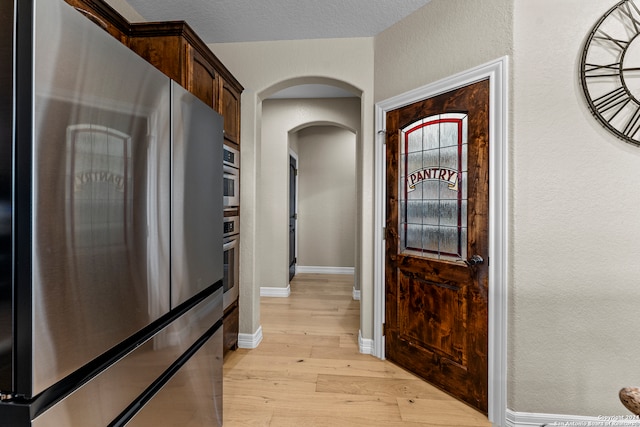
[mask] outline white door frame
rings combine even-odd
[[[386,176],[385,158],[386,112],[489,78],[490,87],[489,136],[489,269],[488,394],[488,419],[496,425],[506,425],[507,355],[508,227],[508,169],[508,56],[496,60],[375,104],[375,200],[374,255],[375,259],[374,284],[374,342],[373,355],[385,359],[385,345],[382,331],[385,313],[385,285],[384,281],[385,255],[384,233],[386,200],[385,188]]]

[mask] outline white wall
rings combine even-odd
[[[301,267],[355,267],[356,189],[356,174],[355,159],[356,138],[354,132],[335,126],[312,126],[298,131],[299,157],[298,171],[299,187],[298,234],[299,240],[297,265]]]
[[[578,67],[583,42],[597,19],[617,2],[613,0],[539,0],[535,2],[515,1],[514,27],[515,33],[513,131],[513,301],[511,321],[510,406],[513,410],[587,415],[620,414],[628,413],[618,400],[617,392],[623,386],[640,384],[638,328],[634,318],[640,304],[640,225],[637,212],[640,208],[640,148],[624,143],[608,133],[591,116],[579,86]]]
[[[289,148],[292,152],[297,154],[299,150],[298,141],[298,133],[296,132],[290,132],[289,135]]]
[[[511,53],[512,35],[511,37],[513,0],[433,0],[427,5],[375,37],[375,102],[381,101]]]
[[[373,138],[373,38],[357,38],[353,39],[334,39],[213,44],[209,47],[245,87],[242,97],[241,155],[243,160],[241,176],[241,215],[240,332],[244,334],[254,334],[260,326],[259,288],[263,286],[274,287],[286,286],[287,281],[282,272],[269,269],[268,274],[273,274],[275,278],[262,276],[262,266],[271,257],[262,249],[269,233],[268,212],[263,217],[259,199],[263,197],[260,180],[269,174],[261,168],[270,167],[270,163],[261,162],[263,153],[262,128],[262,101],[275,92],[288,86],[306,83],[330,83],[348,90],[360,97],[360,123],[363,130],[357,134],[357,160],[358,176],[357,189],[358,217],[356,267],[356,286],[362,289],[361,332],[364,337],[372,337],[373,331],[373,256],[373,146],[370,142]],[[283,236],[287,235],[286,229],[282,226]]]
[[[130,22],[145,22],[144,18],[130,5],[124,0],[105,0],[109,5],[126,19]]]

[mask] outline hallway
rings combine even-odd
[[[291,294],[289,298],[261,298],[261,321],[264,339],[257,349],[240,349],[228,355],[224,367],[224,427],[255,426],[323,427],[328,426],[432,426],[487,427],[491,426],[486,417],[389,362],[380,360],[370,355],[360,354],[358,350],[359,302],[352,299],[353,275],[338,275],[298,274],[291,283]]]

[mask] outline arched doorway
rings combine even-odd
[[[289,256],[295,255],[297,271],[307,273],[353,274],[355,269],[356,241],[355,233],[357,213],[356,181],[356,133],[352,130],[333,125],[311,125],[289,133],[289,152],[296,157],[299,173],[290,174],[290,180],[298,183],[298,192],[289,193],[289,209],[296,207],[294,229],[298,238],[297,254],[290,251]]]
[[[279,296],[286,297],[290,291],[288,287],[289,259],[288,255],[289,217],[287,192],[282,190],[288,188],[289,152],[289,136],[300,130],[314,126],[331,126],[351,130],[355,139],[355,158],[359,159],[362,148],[362,106],[361,91],[345,83],[325,78],[311,77],[291,80],[277,84],[258,94],[258,106],[260,122],[260,134],[255,152],[257,165],[256,188],[257,208],[255,213],[256,221],[256,277],[260,287],[260,295]],[[299,95],[295,98],[284,99],[270,96],[288,87],[300,90],[299,86],[316,89],[320,86],[344,92],[344,97],[309,98]],[[359,269],[359,261],[361,257],[360,229],[354,227],[354,270],[355,276],[354,295],[360,294]],[[362,214],[361,191],[361,160],[356,160],[352,168],[356,171],[356,190],[355,201],[356,219]]]

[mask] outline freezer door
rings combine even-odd
[[[172,148],[172,259],[171,303],[173,308],[210,286],[223,279],[223,254],[222,249],[223,219],[222,166],[223,146],[222,117],[193,95],[176,83],[172,82],[173,135]]]
[[[172,426],[196,426],[219,427],[223,426],[223,371],[222,367],[223,331],[221,326],[198,351],[192,356],[160,391],[125,425],[129,427]]]
[[[222,289],[219,289],[158,333],[77,390],[38,416],[33,422],[32,427],[70,426],[101,427],[109,425],[115,419],[130,418],[134,409],[140,406],[140,400],[147,401],[147,396],[157,391],[153,385],[161,378],[193,348],[218,325],[221,332],[222,304]],[[191,404],[198,402],[196,407],[190,407],[195,417],[217,419],[211,413],[222,407],[220,403],[222,390],[222,347],[215,334],[196,355],[191,357],[194,361],[181,366],[160,392],[162,396],[155,403],[162,403],[156,411],[162,421],[138,425],[153,426],[185,426],[189,423],[168,422],[180,411],[186,410],[181,401],[186,400]],[[221,425],[214,422],[190,425],[211,426]]]
[[[31,340],[33,364],[32,390],[18,390],[30,397],[39,393],[169,311],[170,187],[170,83],[168,78],[65,3],[58,0],[35,1],[35,51],[32,222],[32,315]],[[18,354],[28,354],[31,349],[19,347]],[[23,368],[19,378],[30,376]],[[30,286],[22,281],[18,286]]]

